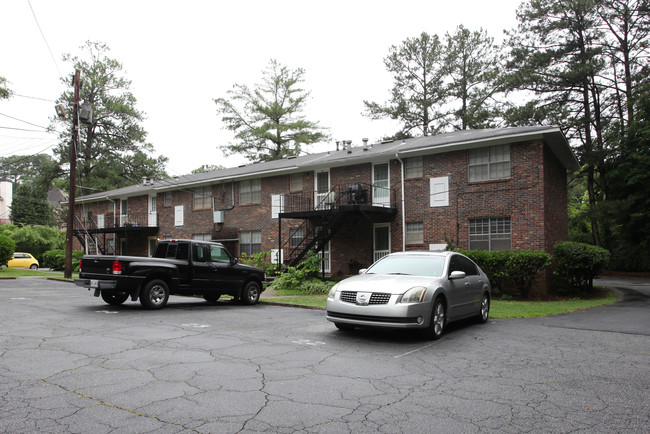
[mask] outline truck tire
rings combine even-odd
[[[101,297],[107,304],[112,305],[120,305],[124,303],[128,299],[129,295],[128,293],[108,293],[102,290]]]
[[[261,292],[260,284],[255,281],[251,281],[246,284],[242,290],[240,299],[242,304],[247,305],[252,305],[256,304],[259,300]]]
[[[160,309],[165,306],[169,298],[169,287],[165,281],[159,279],[155,279],[146,283],[141,291],[140,300],[142,306],[147,309]]]

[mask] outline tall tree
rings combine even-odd
[[[55,222],[53,211],[48,201],[47,194],[31,183],[17,185],[13,198],[11,208],[11,220],[17,225],[34,225],[53,226]]]
[[[365,110],[364,114],[372,119],[390,118],[401,122],[402,126],[401,131],[397,133],[395,137],[407,137],[420,134],[425,136],[433,132],[440,131],[444,126],[445,111],[442,107],[446,99],[444,80],[445,72],[443,57],[443,47],[438,36],[423,32],[419,37],[406,39],[400,46],[392,46],[389,50],[389,54],[384,60],[384,64],[393,77],[393,86],[391,90],[391,98],[383,104],[364,100]]]
[[[16,155],[4,157],[0,157],[0,178],[4,177],[10,179],[15,183],[33,183],[41,192],[46,192],[50,189],[57,186],[57,180],[63,175],[63,171],[57,161],[47,154],[35,154],[37,155],[23,156]]]
[[[12,94],[12,92],[7,85],[7,81],[5,77],[0,76],[0,100],[4,99],[8,99]]]
[[[565,115],[561,118],[556,118],[564,132],[580,144],[576,149],[587,179],[592,233],[595,244],[600,245],[600,236],[596,211],[596,205],[601,196],[597,184],[598,171],[604,160],[603,136],[605,127],[603,122],[601,102],[604,87],[598,78],[605,66],[601,47],[596,43],[601,37],[595,3],[591,0],[530,0],[518,8],[517,15],[519,23],[517,31],[509,33],[510,60],[507,65],[510,73],[508,79],[510,88],[533,93],[533,98],[524,108],[524,114],[539,119],[547,113],[556,111]],[[521,116],[522,110],[514,110],[511,114]]]
[[[461,25],[457,27],[455,33],[451,34],[447,33],[445,37],[446,45],[444,58],[446,78],[448,82],[447,95],[449,99],[449,103],[452,107],[448,122],[455,129],[473,129],[494,127],[501,115],[500,104],[495,98],[502,89],[497,82],[499,75],[500,51],[492,39],[483,28],[473,32]]]
[[[129,90],[131,82],[122,76],[122,64],[116,60],[107,56],[109,49],[104,43],[88,41],[81,49],[86,57],[65,55],[64,60],[69,62],[80,71],[83,84],[81,91],[81,99],[92,106],[92,122],[80,126],[77,171],[79,178],[79,185],[88,188],[102,190],[113,189],[139,182],[144,177],[165,177],[164,165],[168,159],[162,156],[154,157],[152,144],[146,142],[146,132],[141,125],[145,115],[136,108],[136,98]],[[64,123],[68,130],[60,136],[61,142],[54,151],[64,165],[69,159],[70,133],[73,102],[73,90],[66,90],[57,101],[65,104],[69,107],[67,119],[52,118],[54,124]],[[68,88],[69,82],[62,80]]]
[[[329,139],[324,129],[315,122],[308,121],[302,113],[310,93],[301,88],[305,72],[302,68],[291,69],[272,59],[263,73],[262,82],[252,89],[242,84],[234,84],[232,89],[227,92],[228,97],[215,99],[217,110],[226,129],[233,131],[237,141],[220,147],[227,155],[240,154],[246,157],[249,161],[256,162],[275,160],[291,156],[297,156],[303,151],[303,147]]]

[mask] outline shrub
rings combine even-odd
[[[571,288],[580,291],[589,291],[593,289],[593,278],[605,269],[609,261],[610,254],[606,249],[583,243],[571,242],[560,242],[555,245],[555,251],[554,260],[556,267],[554,273],[557,279]]]
[[[321,260],[315,252],[309,252],[305,260],[296,266],[294,267],[290,267],[282,274],[273,281],[269,288],[277,291],[286,290],[297,290],[301,291],[306,282],[315,280],[319,273]]]
[[[273,264],[271,261],[271,251],[265,251],[253,255],[249,255],[244,252],[242,252],[240,259],[242,263],[260,268],[264,270],[267,275],[271,275],[277,273],[277,264]]]
[[[506,284],[512,282],[520,293],[522,297],[528,298],[533,284],[538,273],[551,263],[551,255],[541,251],[529,250],[513,250],[495,251],[473,250],[464,250],[460,252],[471,258],[475,262],[479,265],[489,278],[495,296],[497,297],[501,295]]]
[[[65,241],[65,234],[58,229],[46,226],[31,225],[18,228],[12,232],[11,237],[15,242],[17,251],[28,252],[32,254],[40,263],[43,259],[43,255],[47,250],[59,249],[63,248]]]
[[[14,241],[9,237],[4,235],[0,235],[0,265],[6,265],[9,260],[11,259],[12,255],[15,251],[16,245]]]
[[[64,271],[65,267],[65,250],[51,250],[43,253],[43,259],[41,263],[41,267],[48,268],[57,271]],[[84,255],[82,250],[72,251],[72,267],[73,271],[78,271],[80,258]]]

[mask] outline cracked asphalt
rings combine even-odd
[[[451,327],[441,341],[427,342],[403,333],[368,330],[344,333],[325,320],[324,311],[266,305],[242,306],[225,301],[214,306],[199,299],[171,297],[167,310],[145,311],[130,301],[119,307],[110,306],[70,283],[23,278],[16,280],[0,280],[0,432],[185,433],[279,432],[388,433],[455,432],[543,433],[650,433],[650,279],[603,278],[597,284],[620,288],[621,299],[615,305],[546,318],[493,320],[484,325],[461,323]]]

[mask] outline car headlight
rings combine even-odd
[[[335,297],[336,292],[339,286],[339,283],[336,283],[330,290],[328,294],[328,299],[334,299]]]
[[[427,292],[427,288],[420,286],[411,288],[403,294],[401,298],[400,303],[419,303],[423,301]]]

